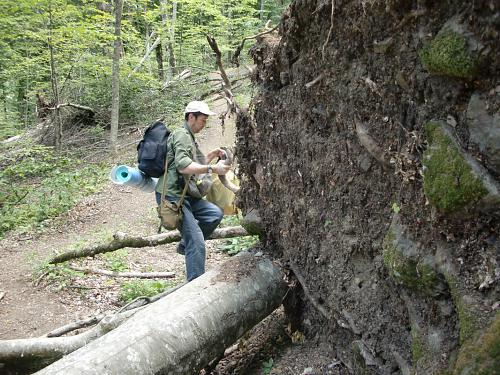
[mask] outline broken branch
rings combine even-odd
[[[93,256],[102,253],[111,252],[126,247],[135,248],[156,246],[180,241],[182,237],[179,231],[175,230],[160,234],[144,237],[136,237],[130,236],[125,233],[119,232],[114,234],[114,239],[110,242],[76,250],[72,250],[55,256],[48,262],[52,264],[59,263],[69,260],[82,257]],[[238,237],[248,235],[244,228],[239,226],[216,229],[210,238],[214,239]]]
[[[121,272],[111,271],[100,269],[96,269],[85,267],[79,267],[72,264],[69,268],[76,271],[82,272],[86,274],[96,274],[106,276],[114,277],[135,278],[170,278],[175,277],[175,272],[151,272],[147,273],[135,272]]]
[[[61,103],[54,107],[50,107],[46,109],[51,110],[55,110],[68,106],[83,110],[88,111],[92,113],[95,113],[93,109],[89,107],[73,103],[67,102],[69,103]]]

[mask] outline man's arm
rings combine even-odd
[[[182,174],[200,174],[208,172],[208,165],[203,165],[193,161],[187,167],[178,170]],[[230,167],[229,165],[225,165],[223,160],[219,160],[219,162],[212,166],[213,172],[219,175],[225,175],[229,171]]]

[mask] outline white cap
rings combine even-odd
[[[217,113],[212,112],[209,108],[209,107],[205,102],[201,101],[191,101],[186,107],[184,113],[193,113],[198,112],[202,113],[206,115],[214,115]]]

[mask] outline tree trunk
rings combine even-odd
[[[246,253],[235,257],[226,262],[218,269],[210,271],[171,294],[138,312],[116,329],[37,373],[41,375],[54,374],[72,375],[99,374],[196,374],[207,364],[221,353],[252,327],[279,306],[287,290],[283,272],[269,260]]]
[[[170,28],[169,33],[168,49],[169,55],[169,64],[170,76],[173,77],[175,73],[175,69],[176,63],[174,50],[175,42],[175,27],[177,11],[177,2],[173,0],[172,5],[172,15]]]
[[[163,82],[165,78],[164,72],[163,59],[163,47],[161,43],[160,42],[156,48],[156,57],[158,68],[158,77],[161,82]]]
[[[117,150],[118,122],[119,124],[119,90],[120,76],[119,78],[120,69],[119,64],[121,52],[121,24],[123,5],[123,0],[115,0],[115,30],[114,34],[115,38],[114,43],[114,48],[112,68],[112,97],[111,120],[110,143],[110,149],[113,154],[116,154]]]
[[[58,108],[59,100],[59,93],[58,89],[57,76],[52,40],[52,14],[51,7],[49,7],[49,35],[48,44],[50,55],[51,82],[54,99],[54,104],[56,108],[55,113],[55,136],[54,138],[55,148],[57,152],[61,152],[62,142],[62,123],[60,113],[60,109]]]

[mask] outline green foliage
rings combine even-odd
[[[53,99],[50,64],[49,43],[53,49],[61,101],[78,103],[93,108],[96,112],[96,119],[99,124],[108,124],[111,101],[111,60],[114,40],[113,29],[114,15],[110,3],[94,0],[75,2],[68,0],[5,0],[0,3],[0,88],[0,102],[5,110],[0,115],[0,138],[11,136],[35,121],[35,94],[39,94],[50,103]],[[180,81],[162,90],[163,83],[187,68],[192,69],[193,77],[215,70],[214,55],[207,43],[205,35],[209,32],[216,38],[227,68],[232,53],[243,37],[256,34],[270,18],[275,25],[289,1],[225,0],[204,1],[186,0],[177,1],[175,23],[172,23],[173,2],[149,2],[131,0],[125,2],[122,23],[123,53],[120,64],[121,73],[120,94],[120,121],[135,124],[147,124],[162,115],[177,118],[181,108],[191,99],[199,96],[205,85],[194,86]],[[170,43],[162,43],[164,76],[160,75],[156,52],[151,53],[138,70],[133,72],[145,55],[146,47],[145,36],[152,31]],[[175,66],[170,73],[170,54],[174,57]],[[241,53],[242,64],[249,59],[247,53]]]
[[[61,290],[67,287],[71,283],[74,278],[83,276],[84,274],[80,272],[69,269],[65,263],[61,264],[50,264],[46,262],[42,262],[34,265],[33,270],[33,276],[34,280],[44,279],[46,283],[55,285],[57,290]]]
[[[272,370],[274,363],[273,358],[269,358],[269,360],[262,363],[262,370],[264,374],[270,374]]]
[[[259,240],[257,236],[246,236],[242,237],[237,237],[225,240],[223,244],[218,246],[219,250],[226,252],[230,255],[234,255],[244,250],[251,248],[257,244]]]
[[[128,254],[127,250],[121,249],[116,251],[104,254],[103,257],[105,260],[108,268],[116,272],[122,272],[128,270],[128,259],[127,261]]]
[[[475,203],[488,193],[479,179],[475,176],[471,169],[457,148],[441,128],[439,124],[431,122],[426,125],[426,132],[429,145],[423,156],[423,163],[425,167],[424,174],[424,191],[426,196],[432,204],[445,213],[450,213],[468,205]]]
[[[235,226],[240,225],[241,216],[239,215],[225,215],[222,220],[220,226],[223,227]]]
[[[392,207],[391,207],[393,212],[397,214],[399,213],[401,209],[398,204],[394,202],[392,205]]]
[[[51,148],[44,146],[26,143],[23,148],[8,151],[0,156],[0,212],[2,219],[0,226],[0,237],[8,231],[17,228],[28,228],[49,218],[53,218],[72,207],[80,198],[97,191],[106,179],[107,168],[103,165],[82,165],[76,160],[62,156],[56,156]]]
[[[420,53],[421,60],[428,71],[436,74],[469,79],[473,78],[477,70],[477,58],[472,56],[468,49],[465,38],[452,30],[446,30],[437,35],[429,44],[424,47]]]
[[[122,302],[127,303],[133,300],[138,297],[145,296],[153,296],[162,292],[168,288],[173,287],[173,283],[164,281],[146,280],[135,280],[131,281],[125,282],[120,286],[119,298]]]

